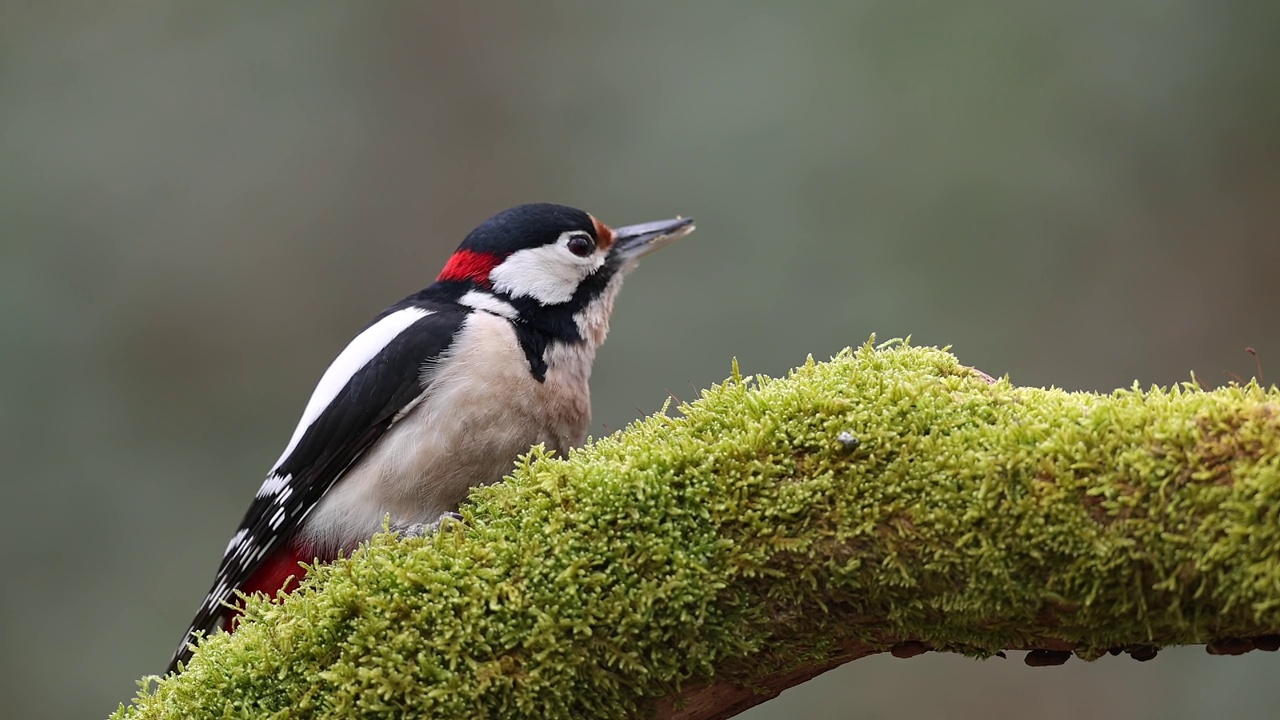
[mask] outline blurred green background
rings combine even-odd
[[[489,214],[517,202],[544,200],[578,205],[614,224],[693,214],[701,230],[691,239],[650,259],[629,282],[595,373],[596,435],[724,378],[735,355],[746,372],[774,374],[877,334],[951,346],[964,361],[1023,384],[1095,390],[1200,377],[1211,386],[1255,372],[1246,345],[1280,378],[1280,82],[1280,3],[1184,0],[736,2],[555,3],[167,3],[132,2],[6,3],[0,11],[0,353],[0,440],[7,476],[0,489],[0,549],[6,574],[0,599],[0,681],[9,717],[100,717],[131,696],[136,677],[161,670],[208,584],[224,544],[330,358],[375,311],[429,282],[462,235]],[[783,695],[746,717],[1183,718],[1274,713],[1276,655],[1215,658],[1184,648],[1145,664],[1115,658],[1048,669],[946,656],[864,659]]]

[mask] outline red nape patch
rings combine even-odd
[[[437,281],[469,281],[486,286],[489,282],[489,273],[498,263],[499,259],[496,255],[466,250],[459,250],[453,254],[437,278]]]
[[[299,563],[315,561],[311,553],[292,548],[286,548],[272,553],[245,583],[241,585],[238,589],[246,594],[261,592],[274,599],[278,590],[284,590],[287,594],[297,588],[306,571]],[[228,614],[223,621],[223,628],[229,632],[233,630],[238,623],[241,613],[237,611]],[[234,596],[230,603],[238,605],[239,598]]]

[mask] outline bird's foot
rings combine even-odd
[[[437,533],[447,521],[459,523],[463,522],[463,516],[458,513],[450,511],[442,514],[434,521],[430,523],[418,523],[406,525],[393,525],[389,529],[399,534],[402,538],[418,538]]]

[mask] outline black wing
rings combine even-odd
[[[226,550],[213,585],[170,664],[170,672],[192,655],[188,647],[196,632],[216,630],[228,608],[224,606],[282,542],[286,542],[318,501],[424,392],[424,367],[447,350],[466,316],[458,309],[433,304],[399,305],[382,314],[355,338],[326,372],[311,402],[322,402],[329,392],[334,396],[313,416],[311,404],[295,434],[297,438],[263,483]]]

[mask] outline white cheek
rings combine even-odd
[[[561,304],[570,301],[582,280],[602,266],[605,257],[597,253],[585,258],[578,258],[568,251],[561,242],[549,245],[517,251],[492,270],[488,276],[495,290],[513,297],[530,297],[545,305]]]

